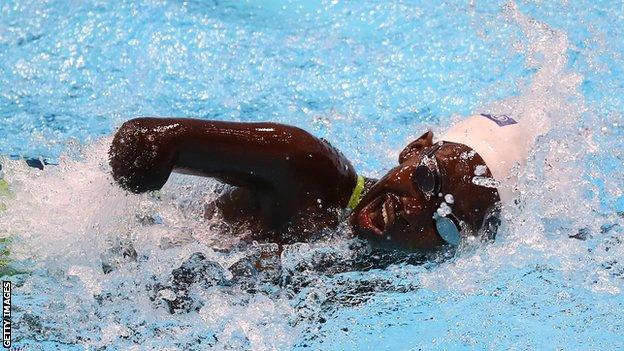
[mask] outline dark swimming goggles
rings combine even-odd
[[[439,193],[441,186],[441,175],[435,154],[441,147],[445,143],[439,142],[433,146],[422,156],[420,165],[415,170],[412,175],[412,180],[423,193],[428,201],[434,196]]]
[[[415,170],[412,175],[413,182],[425,196],[428,201],[437,194],[439,194],[441,188],[442,178],[435,154],[444,144],[444,142],[438,142],[433,146],[422,156],[420,165]],[[456,246],[460,244],[463,222],[451,213],[441,217],[437,212],[434,212],[433,219],[435,220],[437,233],[445,241],[451,245]]]
[[[441,238],[449,244],[454,246],[458,246],[461,241],[462,226],[462,222],[456,217],[451,213],[443,217],[436,212],[435,211],[433,218],[436,223],[436,229]]]

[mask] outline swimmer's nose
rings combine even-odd
[[[401,165],[393,169],[389,174],[388,173],[389,178],[384,187],[385,190],[394,194],[398,196],[412,196],[416,195],[414,190],[414,186],[412,180],[412,176],[415,166],[411,165]]]
[[[399,198],[419,196],[414,189],[411,178],[412,173],[415,168],[413,165],[401,165],[391,170],[374,185],[365,195],[360,203],[360,204],[364,205],[373,201],[378,197],[384,195],[384,193],[389,193]]]

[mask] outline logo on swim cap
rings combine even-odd
[[[501,127],[508,125],[518,124],[517,123],[517,121],[510,117],[506,115],[502,115],[484,114],[480,114],[483,116],[491,120],[496,123]]]

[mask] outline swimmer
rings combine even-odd
[[[348,221],[354,234],[369,241],[374,247],[424,253],[434,252],[446,247],[455,247],[469,239],[492,240],[496,234],[501,203],[512,200],[517,169],[525,164],[535,136],[516,119],[504,115],[483,114],[472,116],[455,125],[437,139],[430,130],[405,147],[399,155],[398,164],[379,180],[359,176],[347,158],[324,139],[317,138],[299,128],[275,123],[247,123],[214,121],[180,118],[138,118],[125,122],[114,135],[109,156],[113,179],[124,188],[135,193],[141,193],[162,188],[172,172],[211,177],[231,186],[213,205],[207,207],[207,217],[217,210],[224,220],[254,233],[252,239],[285,244],[309,240],[312,235],[325,228],[335,228],[343,221]]]

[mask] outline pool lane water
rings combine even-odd
[[[0,3],[0,152],[11,194],[0,199],[8,207],[0,213],[0,236],[9,236],[14,268],[30,273],[14,275],[14,342],[25,349],[272,349],[354,350],[469,349],[624,349],[623,293],[624,285],[624,215],[624,71],[624,5],[606,1],[422,3],[418,1],[383,2],[301,1],[7,1]],[[429,127],[439,133],[464,114],[503,108],[535,112],[552,123],[552,131],[541,138],[521,176],[520,204],[508,208],[497,242],[446,261],[412,265],[398,263],[382,269],[331,274],[313,269],[329,261],[349,264],[368,251],[341,236],[343,228],[310,245],[293,245],[282,258],[281,282],[264,282],[253,292],[242,287],[193,284],[188,294],[198,310],[168,313],[172,273],[198,251],[226,269],[247,252],[225,253],[215,248],[232,237],[217,221],[200,221],[203,204],[214,199],[215,182],[175,176],[159,195],[128,196],[111,184],[106,161],[107,144],[115,126],[134,116],[180,116],[239,121],[271,120],[296,125],[327,139],[344,152],[362,174],[378,176],[394,165],[402,147]],[[41,172],[6,157],[38,157],[60,164]]]

